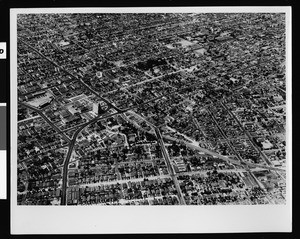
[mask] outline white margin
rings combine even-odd
[[[7,199],[7,151],[5,150],[0,150],[0,199]]]

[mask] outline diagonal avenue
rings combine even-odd
[[[21,102],[19,102],[19,104],[34,111],[40,115],[51,127],[61,135],[62,135],[63,138],[69,143],[70,143],[70,139],[65,135],[63,131],[62,131],[53,123],[46,117],[42,111],[32,106],[31,106],[28,104]]]
[[[67,188],[68,174],[68,167],[69,163],[76,141],[78,134],[87,126],[97,122],[99,120],[100,120],[111,117],[120,113],[117,112],[112,114],[104,116],[105,117],[98,116],[95,118],[84,124],[79,128],[78,128],[74,134],[70,143],[69,146],[68,152],[64,162],[63,169],[62,189],[61,201],[61,205],[65,205],[67,204],[66,195]]]
[[[101,96],[99,93],[94,90],[81,79],[80,79],[75,75],[68,70],[63,67],[54,61],[43,54],[32,46],[27,43],[21,39],[19,39],[20,41],[21,42],[31,49],[43,58],[45,59],[63,71],[78,81],[86,88],[91,92],[101,99],[103,101],[109,106],[119,112],[123,111],[121,110],[109,101]]]
[[[99,116],[86,123],[80,125],[78,129],[75,132],[71,140],[57,127],[39,110],[29,105],[24,103],[19,103],[37,112],[44,119],[60,134],[64,137],[69,144],[69,148],[63,165],[62,182],[62,186],[61,205],[66,205],[67,201],[66,194],[67,196],[68,168],[69,162],[74,149],[74,148],[78,134],[87,126],[96,122],[99,120],[115,115],[124,113],[134,107],[123,110],[120,109],[108,100],[104,98],[81,79],[77,76],[40,52],[32,46],[20,39],[20,41],[42,57],[47,60],[79,82],[80,84],[95,95],[100,99],[106,103],[109,107],[114,109],[117,112],[103,117]],[[177,179],[176,173],[171,163],[170,157],[164,143],[163,138],[166,136],[162,136],[159,128],[155,126],[150,124],[154,131],[161,149],[162,154],[164,158],[169,172],[172,178],[175,185],[180,203],[184,205],[185,201]],[[184,142],[188,147],[205,152],[211,155],[233,163],[245,166],[253,166],[262,168],[266,168],[272,170],[281,171],[285,171],[282,169],[276,168],[271,165],[267,166],[255,165],[250,165],[249,163],[231,159],[227,157],[218,154],[209,150],[201,148],[197,146]]]
[[[178,181],[176,176],[176,172],[175,172],[173,167],[171,164],[170,158],[164,143],[162,137],[160,130],[156,127],[154,127],[156,136],[161,149],[162,154],[165,160],[169,173],[172,178],[176,188],[180,204],[183,205],[185,205],[186,204]]]

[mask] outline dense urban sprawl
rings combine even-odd
[[[285,204],[286,177],[285,170],[286,163],[286,136],[285,15],[280,13],[201,13],[133,14],[20,14],[17,21],[18,83],[18,205],[148,205]]]

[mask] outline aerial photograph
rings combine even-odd
[[[17,205],[77,206],[140,205],[148,206],[159,205],[271,205],[286,205],[287,158],[286,150],[286,13],[194,13],[23,13],[17,15],[17,131]]]

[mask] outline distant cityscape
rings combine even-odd
[[[279,13],[101,13],[71,14],[17,14],[18,138],[17,201],[19,205],[251,205],[258,204],[286,204],[286,90],[285,13]]]

